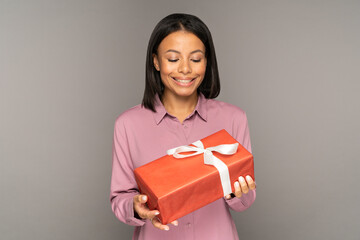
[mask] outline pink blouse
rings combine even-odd
[[[248,194],[243,194],[241,198],[233,198],[229,200],[222,198],[177,220],[180,225],[176,226],[169,224],[170,230],[166,231],[155,228],[149,220],[142,220],[134,217],[133,202],[133,196],[139,194],[133,171],[136,168],[165,155],[167,150],[182,145],[187,145],[218,131],[224,129],[249,151],[251,152],[250,136],[245,112],[240,108],[230,104],[212,99],[207,99],[199,93],[198,103],[193,111],[181,124],[175,116],[168,114],[157,95],[155,105],[156,113],[138,105],[122,113],[116,120],[114,130],[112,176],[111,178],[110,199],[112,210],[119,220],[135,227],[133,239],[158,239],[186,240],[203,239],[209,240],[228,239],[239,239],[236,227],[230,214],[229,209],[240,212],[245,210],[252,205],[256,197],[256,190],[250,190]]]

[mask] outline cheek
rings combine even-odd
[[[202,65],[197,68],[197,73],[200,75],[204,76],[206,71],[206,64]]]
[[[160,67],[161,76],[162,75],[168,75],[175,71],[176,69],[175,67],[169,64],[162,64]]]

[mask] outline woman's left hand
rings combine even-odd
[[[247,175],[245,180],[244,176],[240,176],[236,182],[234,184],[234,188],[235,190],[234,195],[238,198],[240,198],[244,192],[244,194],[246,194],[250,191],[248,190],[254,190],[256,187],[256,185],[254,181],[251,177],[252,176]],[[228,195],[224,197],[227,199],[231,199],[231,195]]]

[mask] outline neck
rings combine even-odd
[[[172,115],[178,118],[178,119],[181,123],[186,117],[192,113],[195,108],[197,104],[198,99],[198,95],[196,91],[195,93],[190,96],[185,97],[179,96],[177,96],[173,94],[168,94],[165,90],[161,100],[167,112]]]

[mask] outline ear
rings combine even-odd
[[[154,66],[158,72],[159,71],[160,71],[159,63],[158,58],[156,54],[151,55],[153,56],[153,60]]]

